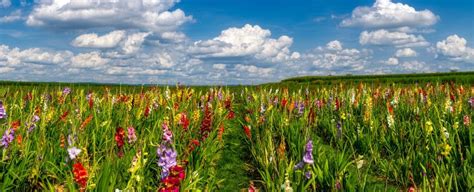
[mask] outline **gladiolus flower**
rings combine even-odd
[[[471,120],[469,116],[468,115],[464,115],[463,119],[463,123],[465,126],[469,126],[471,124]]]
[[[137,139],[137,138],[134,127],[130,126],[127,130],[128,130],[128,135],[127,133],[128,139],[128,141],[130,144],[135,142]]]
[[[189,126],[190,123],[188,118],[187,117],[185,113],[181,113],[180,118],[179,125],[182,125],[184,130],[187,130]]]
[[[73,148],[70,148],[67,150],[69,155],[69,157],[72,161],[73,160],[80,154],[81,151],[82,150],[75,147],[71,147]]]
[[[124,131],[125,130],[121,127],[119,127],[116,129],[115,140],[116,142],[118,147],[120,148],[123,147],[124,143],[123,139],[125,134]]]
[[[80,162],[79,163],[75,163],[73,166],[73,172],[75,181],[76,181],[81,188],[82,189],[84,189],[87,185],[88,174],[87,171]]]
[[[447,157],[449,154],[452,148],[449,144],[445,143],[440,145],[442,146],[441,147],[443,151],[440,153],[444,156]]]
[[[251,138],[251,130],[249,126],[244,125],[243,128],[246,135],[250,140]]]
[[[2,137],[0,145],[1,146],[5,148],[7,148],[9,145],[14,139],[14,130],[10,128],[11,129],[7,129]]]
[[[312,164],[314,163],[312,151],[313,151],[313,145],[312,140],[309,140],[306,145],[306,150],[305,154],[303,158],[303,161],[308,164]]]
[[[64,94],[62,95],[66,95],[70,94],[71,90],[69,87],[66,87],[64,88],[62,93]]]
[[[3,119],[7,117],[7,114],[4,106],[2,101],[0,101],[0,119]]]

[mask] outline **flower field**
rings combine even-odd
[[[466,83],[379,84],[373,83],[346,83],[330,85],[306,86],[189,87],[128,87],[92,85],[44,85],[38,86],[4,85],[0,86],[0,128],[1,134],[0,191],[232,191],[460,191],[473,191],[474,178],[473,143],[474,85]]]

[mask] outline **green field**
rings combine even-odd
[[[472,191],[474,182],[473,156],[474,72],[406,75],[364,76],[301,77],[255,86],[203,86],[199,87],[138,85],[91,84],[15,82],[0,82],[0,131],[1,135],[0,191],[153,191],[245,191],[254,189],[264,191]]]

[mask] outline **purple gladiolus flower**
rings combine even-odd
[[[0,119],[3,119],[7,117],[7,114],[2,101],[0,101]]]
[[[69,87],[65,87],[63,90],[63,95],[67,95],[70,94],[71,90]]]
[[[7,129],[2,137],[0,145],[5,148],[7,148],[10,143],[14,140],[14,130],[10,128],[11,129]]]
[[[36,127],[36,122],[37,122],[41,119],[38,117],[40,116],[34,115],[30,124],[29,125],[28,132],[32,132],[37,126]],[[26,126],[28,127],[28,123]]]
[[[306,151],[304,156],[303,157],[303,161],[308,164],[313,164],[314,162],[312,151],[313,149],[312,139],[311,141],[310,139],[306,145]]]
[[[296,170],[301,169],[304,167],[304,162],[302,161],[300,162],[294,166],[295,171]]]
[[[305,112],[304,111],[305,107],[303,102],[302,101],[299,105],[298,110],[298,114],[301,115]]]
[[[306,171],[308,172],[305,172],[305,177],[308,179],[310,179],[312,175],[310,171]]]
[[[69,157],[72,161],[73,160],[80,154],[81,151],[82,150],[75,147],[72,147],[67,150],[69,155]]]
[[[36,115],[34,115],[32,121],[34,123],[38,122],[40,119],[40,117]]]
[[[160,145],[157,149],[157,155],[159,156],[158,163],[158,167],[159,165],[162,169],[161,175],[163,179],[164,178],[167,177],[169,174],[170,169],[177,164],[176,158],[177,156],[177,152],[173,149],[172,148],[165,145]]]
[[[218,99],[221,100],[223,99],[222,89],[219,89],[218,94]]]
[[[36,127],[36,124],[32,123],[29,125],[28,132],[32,132]],[[28,125],[27,124],[27,126],[28,126]]]

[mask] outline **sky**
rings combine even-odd
[[[128,84],[171,84],[180,83],[192,85],[214,85],[255,84],[279,81],[293,76],[322,75],[416,73],[458,71],[474,71],[474,0],[362,0],[358,1],[336,0],[158,0],[0,0],[0,80],[121,83]]]

